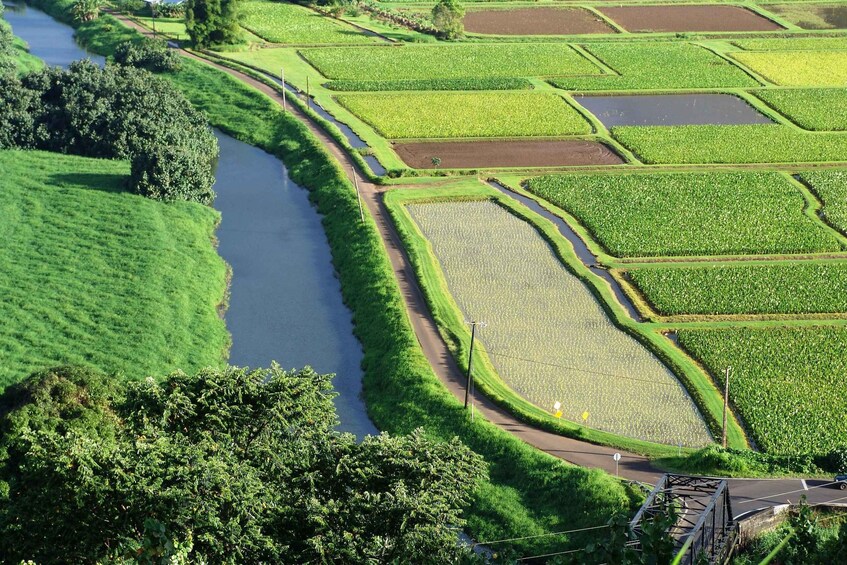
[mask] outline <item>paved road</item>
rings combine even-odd
[[[459,399],[463,399],[465,378],[437,329],[401,242],[382,200],[383,187],[364,181],[359,171],[359,186],[365,203],[379,230],[407,308],[409,319],[424,353],[441,382]],[[599,468],[611,473],[615,473],[614,452],[621,452],[618,472],[625,479],[654,484],[662,474],[645,457],[607,447],[595,445],[534,428],[516,418],[486,398],[477,398],[476,407],[477,413],[501,428],[550,455],[587,468]],[[804,493],[811,504],[847,502],[847,491],[838,490],[822,480],[780,479],[776,480],[734,479],[729,482],[735,516],[765,507],[797,502]],[[330,137],[306,115],[289,105],[289,109],[296,118],[302,121],[336,159],[351,180],[357,166],[338,143]],[[238,71],[182,51],[182,55],[202,61],[240,80],[266,94],[281,106],[282,100],[278,92],[266,84]],[[153,35],[147,29],[124,17],[116,15],[122,22],[146,35]]]

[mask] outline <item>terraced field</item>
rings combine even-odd
[[[329,19],[305,7],[294,4],[261,0],[249,0],[240,6],[242,17],[241,25],[253,33],[269,42],[276,43],[313,45],[322,44],[373,43],[384,41],[373,35],[369,35],[354,27]]]
[[[781,86],[847,86],[847,51],[822,51],[785,51],[761,52],[736,52],[731,55],[737,60],[774,83]]]
[[[815,89],[760,90],[753,92],[756,96],[800,126],[807,130],[828,131],[847,131],[847,89],[821,88]]]

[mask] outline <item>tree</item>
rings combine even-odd
[[[237,43],[242,39],[238,24],[238,0],[187,0],[185,11],[187,33],[196,47],[204,48],[215,45]]]
[[[461,513],[483,472],[482,460],[455,439],[447,443],[430,442],[419,430],[407,437],[376,436],[357,443],[353,436],[333,431],[338,420],[332,403],[331,378],[308,369],[289,373],[274,366],[267,370],[207,369],[192,377],[178,372],[158,381],[127,382],[82,368],[63,368],[42,372],[6,389],[0,400],[0,540],[0,561],[75,562],[151,561],[186,562],[450,562],[466,554],[458,547],[455,528],[463,525]]]
[[[432,14],[433,25],[437,30],[439,37],[446,39],[454,39],[462,37],[464,33],[463,20],[465,13],[463,6],[456,0],[440,0],[433,9]]]
[[[74,19],[78,22],[89,22],[98,18],[100,14],[101,4],[101,0],[74,0],[72,8],[72,12]]]
[[[126,41],[117,46],[113,54],[113,59],[116,64],[144,69],[154,72],[171,72],[180,69],[181,57],[173,50],[168,49],[167,45],[164,41],[146,38],[138,42]]]
[[[186,148],[163,146],[153,148],[148,152],[141,152],[135,155],[131,162],[130,188],[133,192],[156,200],[167,201],[185,200],[211,205],[215,199],[212,189],[215,179],[210,169],[196,159]]]

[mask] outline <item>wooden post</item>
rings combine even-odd
[[[355,170],[352,166],[351,169],[353,176],[356,192],[360,215],[360,221],[364,222],[363,210],[358,182],[358,178]]]
[[[282,99],[283,111],[285,112],[287,111],[286,104],[286,96],[285,79],[284,68],[281,69],[282,92]]]
[[[723,421],[722,444],[723,448],[727,448],[727,429],[728,407],[729,380],[731,371],[731,367],[727,367],[725,370],[725,379],[724,398],[723,417]]]
[[[310,83],[308,75],[306,78],[306,84],[307,90],[306,88],[307,103],[307,107],[310,108]]]

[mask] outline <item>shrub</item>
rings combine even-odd
[[[223,44],[233,44],[239,42],[241,38],[241,34],[238,23],[237,6],[237,0],[188,0],[186,4],[186,31],[196,47],[206,47]]]
[[[821,462],[821,467],[828,471],[835,473],[847,473],[847,445],[841,445],[829,452]]]
[[[132,158],[131,167],[130,187],[133,192],[156,200],[167,201],[186,200],[211,205],[214,199],[212,188],[215,178],[207,161],[196,153],[184,148],[161,146],[150,151],[137,154]]]
[[[115,62],[121,65],[145,69],[154,72],[168,72],[178,70],[180,63],[180,57],[176,52],[169,50],[164,42],[148,38],[138,43],[122,43],[116,49],[113,56]]]
[[[464,34],[463,19],[465,14],[465,10],[457,0],[440,0],[434,7],[432,13],[432,19],[439,36],[445,39],[455,39],[459,38]]]

